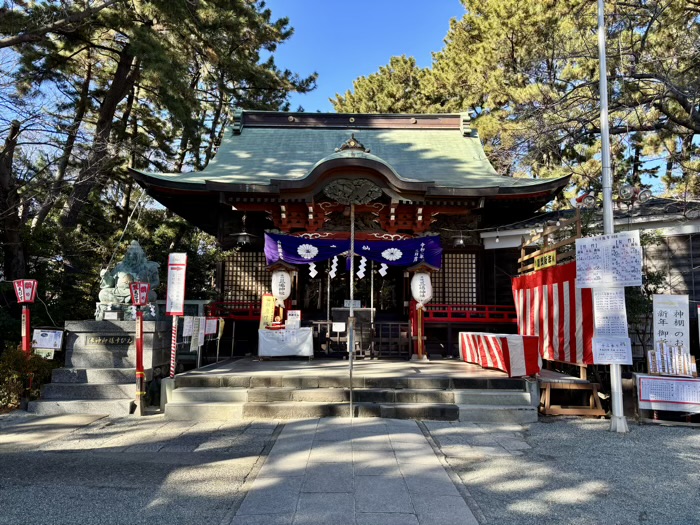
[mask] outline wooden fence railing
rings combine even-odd
[[[489,324],[502,323],[515,323],[517,320],[514,306],[490,305],[466,305],[434,304],[428,303],[424,312],[423,318],[425,323],[485,323]]]
[[[424,313],[424,323],[516,323],[516,315],[514,306],[490,305],[468,305],[434,304],[429,303]],[[209,316],[244,321],[258,321],[260,317],[260,303],[249,301],[224,301],[211,303],[207,307]]]

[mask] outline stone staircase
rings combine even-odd
[[[53,370],[52,382],[43,386],[40,400],[29,402],[28,412],[44,415],[70,414],[81,413],[114,416],[127,416],[130,412],[130,406],[135,397],[135,352],[134,333],[135,323],[131,321],[66,321],[66,367]],[[169,358],[169,325],[161,322],[144,322],[144,361],[147,379],[151,378],[153,368],[163,365]]]
[[[247,376],[211,375],[189,376],[185,374],[176,377],[165,407],[165,418],[172,420],[229,420],[249,418],[264,419],[287,419],[344,416],[350,416],[348,378],[333,376]],[[396,377],[354,376],[353,381],[353,409],[355,417],[375,417],[428,420],[454,420],[478,422],[527,423],[537,421],[537,408],[532,403],[531,383],[522,379],[497,378],[493,379],[441,377]]]
[[[69,369],[64,368],[54,370],[51,383],[43,386],[40,401],[29,402],[28,411],[36,414],[47,415],[65,414],[69,413],[98,414],[112,416],[124,416],[129,414],[131,402],[135,399],[135,368]]]

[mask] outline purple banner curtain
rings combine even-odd
[[[439,236],[433,236],[395,241],[355,241],[355,254],[370,260],[388,265],[408,267],[423,261],[437,268],[441,267],[442,257],[442,248]],[[307,239],[275,234],[265,234],[265,253],[268,265],[280,261],[292,264],[306,264],[324,261],[349,251],[350,240]]]

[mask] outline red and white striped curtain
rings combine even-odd
[[[523,335],[539,335],[540,354],[546,359],[579,364],[593,364],[592,340],[594,333],[593,302],[591,289],[579,289],[575,288],[576,266],[574,262],[563,265],[547,268],[524,276],[513,278],[512,285],[518,321],[518,334]]]

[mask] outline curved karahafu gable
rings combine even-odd
[[[476,132],[465,115],[416,115],[314,114],[247,111],[238,113],[233,127],[228,131],[215,157],[203,171],[186,173],[150,173],[132,170],[135,179],[159,202],[210,233],[221,235],[221,225],[228,220],[232,206],[239,210],[275,214],[263,206],[254,207],[252,203],[273,203],[296,202],[311,206],[305,214],[310,216],[316,213],[312,206],[323,193],[324,186],[336,179],[366,179],[381,189],[383,195],[380,201],[388,205],[406,203],[418,206],[441,206],[456,207],[453,215],[479,209],[483,216],[497,217],[506,209],[511,216],[524,218],[550,201],[568,182],[568,177],[546,181],[499,176],[489,163]],[[285,211],[281,210],[274,224],[280,229]],[[303,224],[297,220],[296,231],[315,226]]]

